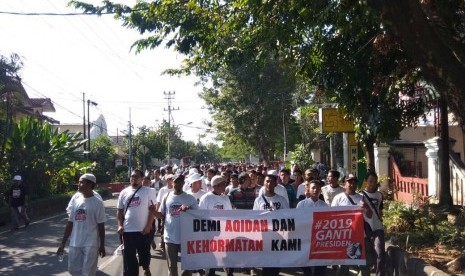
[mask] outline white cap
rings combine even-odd
[[[84,174],[80,177],[79,181],[80,180],[84,179],[89,181],[95,184],[96,182],[96,178],[93,174],[87,173],[85,174]]]
[[[190,168],[188,172],[189,177],[190,176],[199,172],[198,171],[196,168]]]
[[[195,183],[193,182],[200,181],[202,179],[201,176],[202,178],[201,174],[197,173],[193,173],[189,178],[188,182],[191,183]]]
[[[221,176],[218,175],[214,176],[211,180],[211,186],[213,187],[219,184],[224,182],[225,184],[226,180],[226,179]]]
[[[13,178],[14,181],[21,181],[22,179],[23,178],[19,175],[15,175]]]
[[[267,173],[267,175],[278,176],[277,170],[269,170]]]

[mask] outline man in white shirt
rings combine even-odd
[[[285,187],[281,184],[277,184],[274,188],[274,192],[279,195],[283,197],[284,197],[287,202],[288,207],[289,205],[289,200],[287,191]],[[257,198],[261,197],[262,194],[265,193],[266,187],[266,176],[265,179],[265,184],[260,190]],[[275,178],[278,179],[278,174],[276,170],[269,170],[267,176],[271,176],[270,175],[277,177]]]
[[[195,173],[190,176],[189,181],[190,185],[190,189],[187,191],[185,192],[193,196],[199,204],[199,202],[201,197],[206,193],[205,191],[201,189],[202,181],[201,175],[199,173]]]
[[[222,210],[232,210],[232,206],[230,200],[228,196],[224,195],[226,186],[226,180],[221,176],[214,176],[211,181],[211,185],[213,190],[207,193],[201,197],[199,205],[199,209]],[[205,276],[215,276],[216,269],[212,268],[210,269],[205,269]],[[226,267],[226,271],[228,276],[233,275],[233,270]]]
[[[277,183],[277,175],[273,174],[268,174],[265,178],[264,190],[265,189],[264,193],[260,195],[256,198],[254,203],[253,210],[269,210],[288,209],[289,205],[288,201],[282,196],[275,193],[275,188],[278,184]],[[272,276],[279,276],[281,268],[270,267],[263,268],[263,275]]]
[[[332,202],[331,206],[359,206],[364,209],[364,218],[371,218],[373,215],[373,211],[369,208],[364,199],[362,195],[356,192],[357,184],[358,186],[358,181],[357,177],[350,173],[345,180],[345,192],[339,194],[335,196]],[[349,271],[349,266],[342,265],[340,268],[340,275],[348,275]],[[360,266],[360,269],[362,276],[369,275],[369,270],[367,266]]]
[[[370,227],[370,231],[365,231],[367,238],[368,244],[366,247],[376,252],[376,275],[380,275],[382,276],[386,275],[385,250],[385,238],[384,229],[382,221],[383,198],[382,194],[378,190],[378,177],[376,173],[372,172],[368,172],[366,176],[365,175],[366,189],[362,193],[366,201],[368,206],[373,211],[373,216],[370,218],[364,216],[365,221]],[[367,261],[368,263],[368,256]]]
[[[197,202],[193,196],[183,192],[182,188],[184,184],[184,175],[178,175],[173,181],[173,191],[169,193],[160,206],[160,212],[156,212],[153,207],[152,213],[156,216],[165,219],[164,228],[164,237],[166,257],[168,266],[168,269],[171,276],[177,276],[178,274],[177,261],[180,250],[181,236],[181,222],[180,218],[181,212],[191,209],[198,209],[198,205]],[[180,274],[189,276],[192,275],[192,271],[184,271]]]
[[[321,191],[321,182],[318,180],[312,180],[309,182],[305,182],[305,188],[306,188],[305,192],[308,196],[307,198],[301,201],[297,205],[297,209],[315,208],[322,207],[329,207],[327,203],[319,198]],[[304,267],[302,268],[304,276],[324,276],[326,272],[326,266],[315,266],[313,267]],[[312,274],[312,268],[314,271]]]
[[[139,266],[142,266],[144,270],[144,276],[150,276],[150,262],[151,258],[150,251],[150,244],[152,236],[150,234],[154,218],[151,212],[149,212],[149,207],[152,206],[155,208],[156,200],[154,190],[148,187],[142,185],[143,171],[136,169],[131,172],[130,181],[131,185],[120,192],[117,204],[117,212],[118,232],[122,237],[124,248],[123,259],[124,257],[124,276],[137,276],[139,272]]]
[[[157,203],[156,208],[157,212],[160,208],[160,204],[161,205],[167,196],[173,189],[173,180],[175,176],[172,174],[170,174],[165,176],[165,178],[166,186],[162,187],[158,193],[157,198]],[[162,222],[159,218],[160,222],[158,226],[157,232],[161,234],[161,241],[159,245],[162,251],[163,250],[164,252],[165,246],[163,236],[163,224]]]
[[[275,189],[277,186],[277,176],[273,174],[272,175],[268,174],[265,178],[264,192],[256,198],[254,203],[253,210],[272,210],[285,209],[289,208],[288,200],[281,195],[275,193]]]
[[[69,247],[68,270],[71,275],[95,275],[97,267],[98,254],[103,258],[106,254],[104,245],[105,241],[105,231],[104,224],[106,220],[106,215],[102,200],[94,196],[93,189],[97,180],[93,174],[86,173],[79,178],[78,191],[83,195],[75,198],[70,207],[70,213],[61,244],[57,251],[57,254],[63,254],[67,240],[71,235]]]
[[[339,185],[339,181],[340,173],[336,170],[331,170],[328,172],[327,179],[328,185],[326,185],[321,188],[321,192],[323,196],[326,203],[331,206],[332,201],[337,194],[344,193],[345,189],[341,186]]]

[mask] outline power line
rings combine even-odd
[[[43,12],[18,12],[0,11],[0,14],[12,15],[23,16],[95,16],[108,15],[121,14],[125,14],[140,11],[145,11],[149,9],[147,8],[133,9],[129,8],[128,10],[115,12],[117,11],[98,11],[94,13],[82,12],[84,13],[65,13]]]

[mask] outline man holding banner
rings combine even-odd
[[[225,190],[226,186],[226,180],[221,176],[214,176],[211,180],[211,186],[213,190],[207,193],[200,198],[199,209],[220,210],[232,210],[231,202],[228,197],[224,195]],[[205,276],[215,276],[216,272],[216,268],[205,269]],[[233,269],[226,268],[227,276],[233,276]]]
[[[358,180],[356,176],[350,173],[345,180],[345,186],[344,184],[345,192],[341,193],[335,196],[332,202],[331,206],[361,206],[364,210],[364,216],[370,219],[373,215],[373,212],[368,206],[365,201],[364,197],[360,194],[355,192],[358,184]],[[366,265],[362,265],[364,266],[360,266],[360,269],[362,276],[370,276],[369,269]],[[340,275],[348,275],[349,271],[349,266],[340,266]]]
[[[304,183],[305,187],[305,193],[310,196],[304,200],[303,200],[298,203],[296,208],[299,209],[329,207],[327,203],[319,198],[321,193],[321,182],[318,180],[312,180]],[[303,276],[324,276],[326,273],[326,266],[314,266],[314,275],[312,272],[312,267],[303,267]]]
[[[274,190],[277,185],[277,176],[272,174],[268,174],[265,178],[265,182],[264,186],[265,190],[263,194],[259,195],[255,200],[253,210],[270,210],[268,211],[283,209],[289,209],[289,204],[287,200],[282,196],[275,193]],[[281,268],[271,267],[263,267],[263,275],[275,276],[279,276]]]
[[[189,209],[198,209],[197,201],[193,196],[188,194],[183,191],[184,179],[184,175],[177,175],[174,180],[173,191],[169,193],[160,206],[160,212],[155,212],[154,209],[150,209],[154,215],[158,217],[160,214],[164,214],[164,234],[165,250],[167,258],[167,262],[170,276],[178,276],[177,262],[178,254],[181,250],[180,243],[181,245],[181,221],[180,219],[181,213]],[[181,275],[191,276],[193,272],[185,270],[187,271],[182,271]]]

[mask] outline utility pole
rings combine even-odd
[[[132,132],[131,115],[131,109],[129,106],[129,120],[128,124],[129,132],[129,140],[128,138],[129,143],[129,147],[128,162],[129,167],[128,165],[129,170],[128,175],[129,176],[132,171]]]
[[[83,138],[85,141],[86,137],[86,110],[85,93],[83,93]],[[84,151],[86,151],[86,144],[88,143],[84,143]]]
[[[173,108],[171,105],[171,100],[174,99],[175,91],[170,91],[166,92],[163,92],[168,103],[168,107],[166,110],[164,107],[164,111],[168,111],[168,128],[167,143],[168,155],[167,160],[168,158],[168,164],[171,165],[171,151],[170,147],[171,123],[171,111],[178,110],[179,110],[179,106],[178,108]]]
[[[90,122],[90,105],[96,106],[99,105],[95,102],[88,99],[87,102],[87,122],[88,124],[87,129],[88,147],[89,155],[88,153],[88,157],[89,159],[91,148],[91,142],[90,131],[91,127]]]

